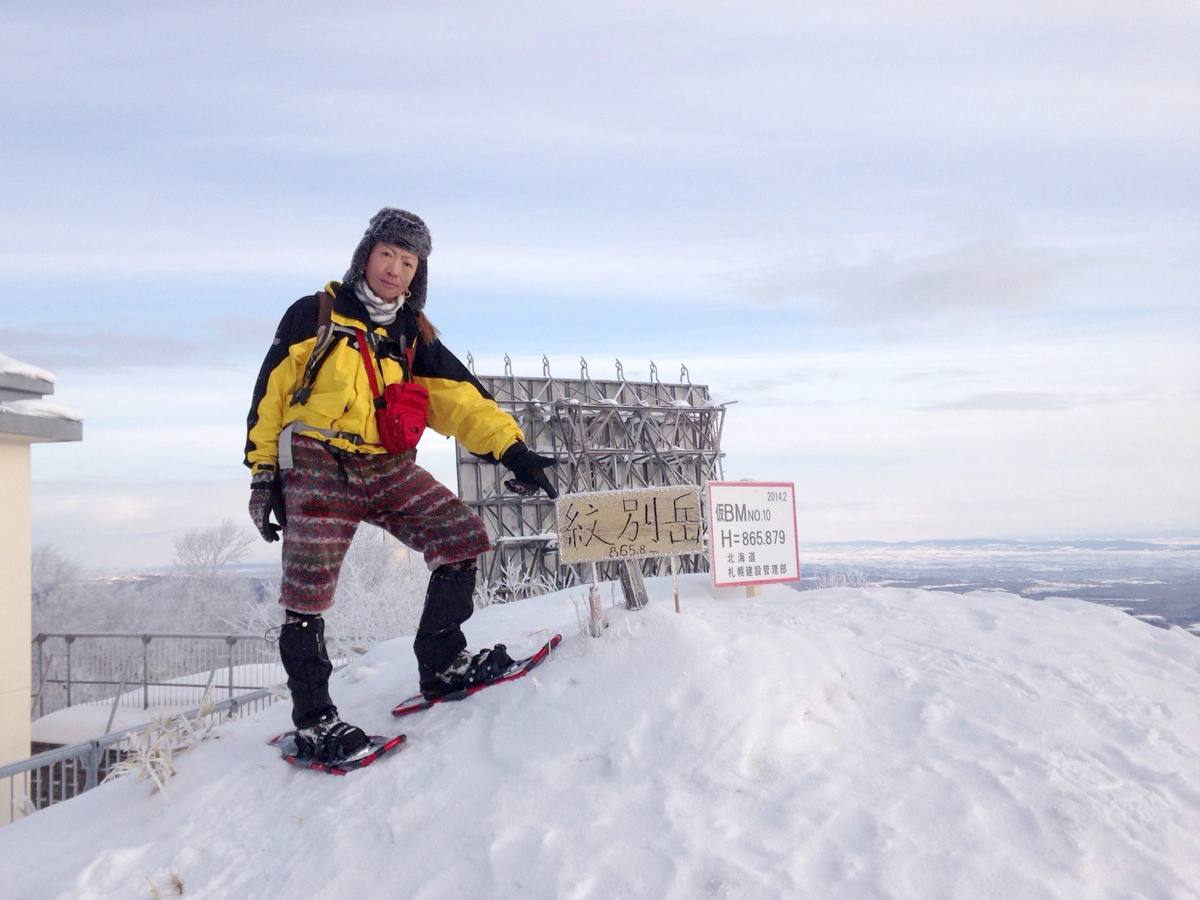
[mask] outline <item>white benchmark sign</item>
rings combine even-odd
[[[721,587],[793,581],[799,578],[799,567],[794,483],[708,482],[709,538],[714,587]]]

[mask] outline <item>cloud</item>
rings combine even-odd
[[[1127,389],[1117,392],[1101,392],[1087,393],[1020,390],[984,391],[956,400],[915,407],[921,411],[953,411],[1014,412],[1042,411],[1059,412],[1086,406],[1106,405],[1159,399],[1160,392],[1156,390],[1142,390]]]
[[[945,366],[934,370],[926,370],[910,372],[894,376],[891,380],[897,384],[936,384],[959,383],[970,381],[978,381],[984,375],[978,368],[972,368]]]
[[[281,301],[266,316],[256,317],[234,315],[190,322],[179,330],[189,337],[177,337],[153,332],[102,330],[83,331],[68,329],[59,330],[0,327],[0,350],[21,359],[37,359],[38,365],[58,374],[119,369],[151,369],[155,370],[218,366],[232,362],[257,366],[270,341],[278,320],[290,301]]]
[[[970,322],[1002,314],[1061,305],[1056,288],[1096,263],[1084,254],[1024,242],[1010,228],[1002,228],[949,244],[928,240],[920,246],[882,246],[853,259],[831,261],[813,256],[791,256],[747,279],[743,288],[748,297],[760,302],[798,304],[813,308],[839,324],[867,326],[903,324],[917,331],[932,324]]]
[[[60,331],[37,331],[0,327],[0,346],[18,357],[37,360],[38,364],[54,372],[119,368],[135,366],[153,368],[173,367],[194,364],[204,357],[201,342],[158,335],[151,337],[119,331],[95,331],[82,333],[68,329]]]
[[[246,509],[248,490],[244,478],[193,482],[146,481],[115,479],[72,479],[53,482],[36,482],[33,487],[33,543],[55,546],[86,567],[109,571],[122,569],[139,570],[170,564],[174,556],[174,542],[191,529],[211,527],[229,518],[249,533],[251,525]],[[278,559],[278,545],[254,544],[254,562]]]
[[[1063,411],[1074,405],[1070,399],[1062,395],[1049,392],[1011,391],[995,391],[980,393],[955,401],[920,407],[920,409],[930,411],[946,410],[999,412],[1020,411]]]

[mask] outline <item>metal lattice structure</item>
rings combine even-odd
[[[591,379],[585,359],[578,380],[551,377],[546,356],[541,377],[515,377],[507,354],[503,376],[476,376],[501,407],[515,417],[530,448],[557,461],[551,476],[561,494],[690,484],[703,486],[707,480],[722,480],[721,436],[726,405],[712,402],[707,386],[691,384],[686,367],[681,367],[680,383],[666,384],[658,380],[657,367],[651,362],[649,382],[628,382],[618,359],[614,380]],[[485,521],[496,549],[480,558],[480,570],[490,591],[501,596],[514,596],[591,581],[591,567],[559,566],[554,502],[540,493],[532,498],[517,495],[502,486],[512,473],[479,458],[457,444],[458,495]],[[678,572],[708,571],[707,557],[699,554],[677,558]],[[643,575],[655,575],[669,570],[667,558],[641,560]],[[598,566],[601,579],[619,578],[618,562]]]

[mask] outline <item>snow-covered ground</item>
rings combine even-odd
[[[410,639],[382,644],[335,676],[334,693],[345,717],[375,732],[406,731],[409,745],[370,768],[338,778],[286,766],[264,742],[289,724],[283,703],[230,726],[176,759],[168,799],[130,777],[0,829],[4,898],[114,900],[182,892],[188,898],[518,898],[522,900],[784,898],[1185,900],[1200,897],[1200,642],[1192,634],[1153,627],[1115,610],[1075,600],[1033,601],[997,592],[960,595],[899,588],[796,590],[772,585],[752,600],[741,590],[713,591],[704,575],[682,578],[682,614],[674,613],[671,579],[651,580],[652,605],[638,612],[609,608],[610,627],[599,640],[581,635],[576,611],[579,589],[481,610],[467,625],[473,646],[506,640],[514,651],[533,648],[541,628],[564,632],[561,650],[530,677],[398,722],[388,710],[416,686]]]

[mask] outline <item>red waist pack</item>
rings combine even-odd
[[[429,401],[429,395],[426,388],[410,381],[386,385],[381,395],[367,346],[367,336],[362,330],[356,330],[356,336],[370,383],[376,409],[376,419],[382,445],[390,454],[401,454],[415,449],[426,426]],[[407,351],[410,374],[412,363],[412,350],[408,347]]]
[[[383,405],[376,399],[376,418],[382,444],[392,454],[403,453],[415,449],[426,426],[429,398],[428,391],[424,386],[409,382],[384,386]]]

